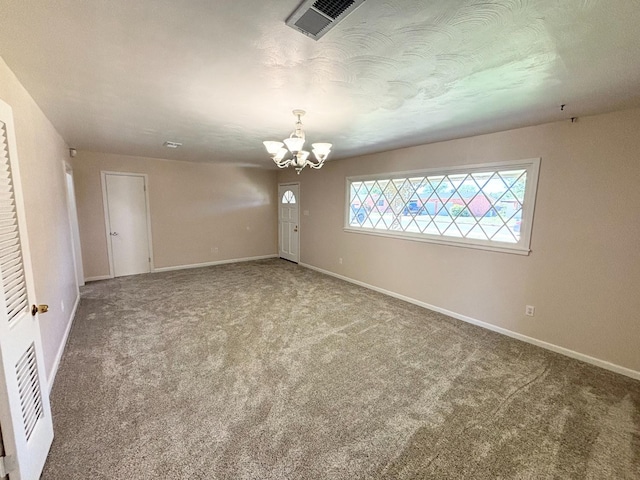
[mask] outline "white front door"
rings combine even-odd
[[[103,184],[106,208],[107,229],[112,276],[117,277],[150,272],[151,259],[148,224],[146,185],[146,179],[145,175],[112,173],[103,172]]]
[[[0,327],[0,422],[6,458],[2,460],[12,480],[35,480],[40,477],[53,437],[53,429],[44,367],[38,314],[31,315],[30,303],[36,303],[24,211],[11,108],[0,100]]]
[[[299,257],[299,184],[285,184],[279,186],[278,192],[279,200],[279,257],[298,263]]]

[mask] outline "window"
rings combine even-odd
[[[423,241],[449,244],[524,254],[528,254],[540,159],[522,161],[477,165],[362,177],[347,177],[347,212],[345,222],[345,231],[391,236]]]
[[[296,202],[295,196],[293,192],[290,190],[286,190],[288,191],[285,191],[281,200],[281,203],[286,204],[295,204]]]

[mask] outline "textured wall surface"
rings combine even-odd
[[[195,264],[222,260],[275,254],[277,233],[276,173],[262,169],[174,161],[84,152],[79,152],[73,163],[85,274],[89,278],[109,275],[109,268],[100,171],[144,173],[148,175],[148,183],[154,263],[155,268]]]
[[[279,181],[301,181],[301,211],[308,210],[309,216],[301,216],[301,261],[442,308],[640,372],[640,352],[637,340],[640,336],[640,296],[636,293],[640,280],[640,257],[637,252],[640,224],[635,210],[640,201],[638,153],[640,149],[640,109],[610,114],[580,118],[577,123],[562,122],[404,149],[328,163],[321,171],[304,171],[299,177],[291,170],[280,172]],[[542,157],[530,255],[523,256],[344,232],[345,177],[350,176],[436,167],[522,159]],[[524,316],[525,304],[536,306],[535,318]]]
[[[12,107],[14,119],[31,257],[37,298],[30,301],[49,304],[49,313],[41,317],[41,332],[45,366],[49,378],[52,373],[58,355],[63,345],[65,331],[70,321],[70,314],[77,297],[77,288],[73,261],[70,229],[66,200],[66,191],[63,162],[68,159],[68,147],[60,136],[27,92],[0,58],[0,98]],[[66,307],[62,312],[61,301]]]

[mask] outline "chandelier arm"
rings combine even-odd
[[[324,162],[324,160],[320,160],[316,159],[316,161],[315,161],[311,159],[307,159],[307,163],[310,167],[315,169],[319,169],[323,166]]]
[[[286,168],[290,165],[291,161],[292,160],[288,160],[284,162],[275,162],[276,164],[279,168]]]
[[[277,160],[274,158],[273,160],[276,165],[280,168],[285,168],[291,164],[292,160],[293,159],[289,158],[285,159]]]

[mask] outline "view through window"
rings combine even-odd
[[[295,204],[296,202],[295,196],[293,192],[291,190],[287,190],[283,195],[282,200],[281,198],[281,203],[286,204]]]
[[[347,229],[357,231],[384,232],[397,236],[483,246],[496,246],[502,249],[529,250],[529,237],[539,160],[531,160],[524,162],[455,168],[445,170],[362,178],[348,178],[349,199]]]

